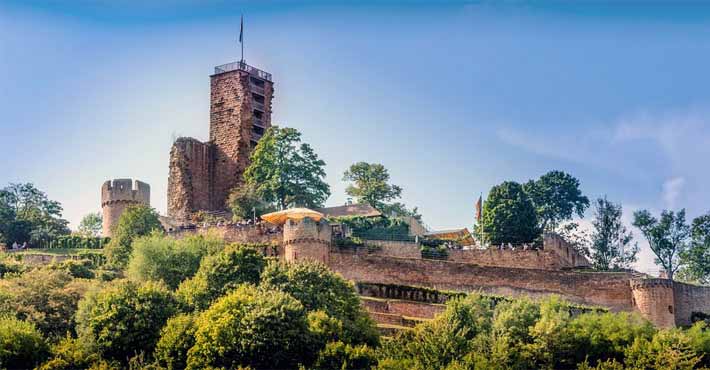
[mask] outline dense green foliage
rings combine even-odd
[[[46,243],[59,236],[69,234],[68,221],[61,218],[62,210],[61,203],[49,199],[45,193],[35,188],[32,183],[24,184],[11,184],[0,190],[0,242],[10,245],[16,242],[20,244],[26,242],[30,245],[38,245]]]
[[[78,229],[79,234],[83,236],[90,237],[100,237],[102,230],[102,215],[99,211],[95,213],[90,213],[84,216],[80,222]]]
[[[236,187],[231,190],[227,200],[227,204],[233,215],[235,221],[251,219],[255,217],[259,217],[263,214],[274,211],[275,209],[272,205],[262,199],[255,185],[251,183],[245,183]]]
[[[201,262],[195,276],[182,282],[177,291],[178,298],[190,308],[200,310],[207,308],[214,300],[243,283],[258,284],[266,263],[265,259],[255,246],[237,244],[233,244],[228,246],[222,251],[213,255],[206,256]]]
[[[262,274],[262,286],[280,290],[290,294],[301,302],[307,311],[311,312],[319,310],[323,310],[327,315],[342,322],[342,332],[337,339],[350,344],[377,344],[378,336],[373,329],[373,323],[359,303],[359,298],[350,282],[330,270],[324,264],[314,263],[296,264],[270,263]],[[313,284],[316,280],[319,284]]]
[[[388,170],[381,164],[363,162],[359,162],[352,165],[344,172],[343,181],[353,182],[346,189],[346,193],[350,196],[354,197],[358,203],[366,203],[379,210],[389,201],[400,197],[403,189],[397,185],[389,184],[390,176]]]
[[[122,268],[127,265],[132,249],[132,244],[133,240],[141,236],[145,236],[157,230],[163,231],[157,212],[153,209],[144,205],[133,205],[126,208],[112,231],[112,239],[105,249],[108,262],[115,267]]]
[[[196,323],[195,344],[188,352],[187,369],[202,369],[208,367],[234,368],[238,366],[251,366],[255,368],[293,368],[300,362],[308,363],[314,352],[308,333],[306,313],[302,304],[291,296],[278,290],[264,290],[248,285],[242,285],[219,300],[207,310],[199,316]]]
[[[49,268],[32,270],[28,271],[23,274],[5,278],[0,281],[0,312],[13,313],[17,318],[30,322],[47,337],[63,336],[74,331],[75,321],[75,314],[79,300],[96,284],[88,280],[78,279],[73,279],[71,274],[66,271],[57,270],[50,266]]]
[[[691,242],[689,247],[679,256],[684,263],[678,274],[682,280],[697,283],[706,284],[710,283],[710,214],[706,214],[693,220],[691,227]]]
[[[5,369],[17,369],[30,368],[37,365],[45,359],[49,354],[49,348],[39,331],[30,323],[21,321],[14,318],[6,318],[0,317],[0,368]]]
[[[414,239],[409,236],[409,224],[399,218],[377,217],[347,216],[333,217],[331,221],[335,223],[339,223],[347,226],[351,231],[353,236],[363,239],[380,240],[409,240]]]
[[[195,343],[195,332],[197,328],[195,321],[195,317],[191,315],[181,314],[169,319],[161,331],[160,339],[156,346],[155,354],[156,360],[160,366],[166,367],[168,369],[184,369],[187,365],[187,357],[189,349],[193,347]]]
[[[554,231],[561,222],[571,219],[575,214],[582,218],[585,210],[590,206],[589,199],[581,193],[579,180],[567,173],[560,171],[550,171],[536,180],[531,180],[523,185],[524,190],[532,202],[535,208],[539,225],[539,229],[545,231]]]
[[[124,362],[136,354],[139,349],[151,353],[159,338],[160,330],[169,318],[177,312],[177,303],[171,292],[164,287],[155,283],[148,283],[142,284],[123,280],[113,282],[98,292],[91,292],[80,302],[77,314],[77,332],[82,339],[88,341],[100,353],[106,358]]]
[[[277,208],[284,209],[296,206],[312,208],[321,207],[330,194],[329,185],[324,181],[325,175],[325,162],[319,158],[309,144],[301,142],[301,134],[296,129],[271,126],[259,141],[250,158],[251,163],[244,173],[244,178],[248,184],[255,187],[259,197],[267,202],[276,204]]]
[[[49,242],[41,246],[51,249],[57,248],[66,249],[100,249],[105,247],[110,242],[110,238],[99,237],[95,236],[73,235],[63,235],[65,236],[60,236],[49,241]]]
[[[483,206],[483,214],[481,222],[481,226],[484,237],[491,244],[511,243],[516,244],[532,242],[537,239],[540,235],[535,207],[523,189],[521,185],[515,182],[505,182],[492,188]]]
[[[163,281],[169,288],[174,289],[184,280],[193,276],[199,268],[202,257],[208,253],[203,236],[192,236],[178,240],[158,233],[154,233],[148,236],[140,237],[133,242],[132,254],[127,269],[127,276],[134,280],[143,282],[152,281]]]
[[[642,233],[647,240],[651,249],[656,256],[655,261],[667,274],[669,279],[673,279],[675,273],[681,265],[680,256],[684,254],[689,245],[690,227],[686,222],[685,210],[684,209],[676,213],[672,211],[662,211],[660,219],[654,218],[648,210],[641,210],[634,213],[634,218],[633,225],[640,229]]]
[[[615,363],[626,369],[689,369],[694,367],[680,364],[707,365],[709,361],[703,356],[709,353],[710,332],[701,323],[688,330],[657,330],[649,323],[634,314],[622,313],[589,313],[573,316],[561,301],[553,298],[537,303],[522,299],[502,301],[495,305],[488,298],[474,295],[448,302],[446,311],[430,322],[419,325],[412,331],[399,334],[380,349],[379,367],[383,369],[568,369],[593,367],[601,363]]]
[[[595,210],[593,224],[594,229],[591,235],[591,261],[595,269],[602,270],[611,270],[629,268],[631,264],[636,261],[636,255],[639,249],[637,244],[630,245],[633,238],[633,234],[624,225],[622,221],[622,205],[612,203],[605,198],[598,198],[594,204]]]

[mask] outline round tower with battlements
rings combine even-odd
[[[118,221],[122,214],[128,206],[139,204],[150,205],[150,186],[146,183],[137,180],[127,179],[116,179],[107,181],[102,185],[101,192],[101,204],[103,216],[102,231],[104,237],[110,237],[112,228]]]
[[[283,227],[283,242],[286,262],[316,261],[328,264],[331,241],[331,227],[325,219],[318,221],[306,217],[301,220],[287,220]]]
[[[673,281],[666,279],[638,279],[630,281],[631,286],[633,303],[636,308],[644,317],[660,327],[666,328],[675,327],[675,312],[676,310],[674,296]]]

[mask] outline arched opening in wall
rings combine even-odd
[[[673,314],[674,313],[673,310],[673,306],[671,305],[668,306],[669,313]]]

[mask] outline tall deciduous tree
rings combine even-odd
[[[85,236],[94,237],[100,236],[102,231],[102,217],[101,213],[98,212],[94,213],[90,213],[84,216],[80,222],[78,229],[79,233]]]
[[[581,193],[579,186],[580,184],[578,179],[562,171],[551,171],[536,180],[531,180],[524,185],[524,190],[529,196],[532,202],[535,207],[540,228],[544,231],[552,231],[562,222],[570,219],[576,214],[581,218],[590,204],[589,199]]]
[[[634,220],[633,225],[640,229],[647,240],[651,249],[656,256],[655,262],[665,270],[669,279],[673,280],[675,273],[680,266],[679,256],[684,254],[689,246],[690,231],[690,227],[686,222],[685,208],[675,214],[673,211],[664,210],[661,214],[660,220],[653,217],[649,211],[645,210],[641,210],[634,213]]]
[[[147,235],[156,230],[162,231],[163,229],[156,211],[151,207],[144,205],[133,205],[126,208],[112,231],[112,237],[110,243],[106,246],[105,251],[108,262],[115,267],[125,267],[127,264],[132,251],[132,242],[138,237]]]
[[[605,196],[596,200],[595,205],[595,211],[593,224],[594,228],[591,237],[592,263],[595,268],[601,270],[610,270],[628,268],[630,264],[636,261],[636,256],[639,249],[637,244],[630,245],[634,235],[623,225],[621,218],[622,216],[622,205],[609,202]]]
[[[343,181],[348,181],[353,182],[346,189],[347,194],[354,197],[358,202],[370,204],[373,208],[382,209],[385,204],[391,200],[397,199],[401,196],[402,188],[398,186],[389,183],[390,177],[387,169],[381,164],[362,162],[357,162],[344,172]]]
[[[246,182],[254,186],[261,197],[266,201],[276,203],[279,208],[284,209],[292,206],[321,207],[330,194],[329,185],[324,181],[325,173],[325,162],[321,160],[309,145],[301,142],[301,134],[296,129],[273,126],[262,137],[251,156],[251,163],[244,173],[244,178]]]
[[[58,236],[68,234],[70,231],[67,226],[69,222],[61,218],[62,208],[58,201],[50,200],[45,193],[38,189],[31,183],[11,184],[0,191],[0,233],[5,242],[23,242],[27,241],[34,244],[49,240]]]
[[[493,244],[508,243],[525,243],[534,241],[540,234],[535,208],[520,184],[515,182],[505,182],[492,188],[484,205],[481,225],[483,233],[487,241]]]
[[[695,283],[710,284],[710,212],[693,220],[691,228],[691,242],[690,246],[680,257],[683,265],[678,273],[679,277],[683,280]]]

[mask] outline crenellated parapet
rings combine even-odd
[[[104,182],[101,189],[101,204],[103,216],[102,229],[104,236],[111,237],[111,229],[118,221],[121,215],[128,206],[139,204],[150,205],[150,186],[146,183],[137,180],[127,179],[115,179]]]
[[[646,318],[655,324],[660,327],[674,327],[676,323],[675,315],[676,307],[674,296],[674,284],[671,280],[665,279],[631,279],[630,284],[632,295],[632,302],[636,309]]]
[[[288,219],[283,226],[283,242],[285,253],[285,260],[288,262],[297,262],[307,260],[323,262],[327,264],[329,260],[332,232],[331,227],[328,222],[323,219],[319,222],[307,217],[299,220]]]

